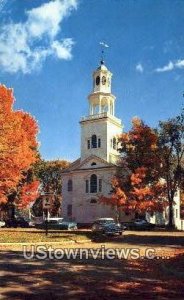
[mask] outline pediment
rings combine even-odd
[[[101,158],[98,157],[94,155],[92,155],[82,161],[81,160],[80,158],[73,162],[69,167],[70,168],[65,169],[62,173],[69,173],[75,171],[91,169],[102,168],[114,167],[116,165],[111,163],[110,163]]]
[[[77,167],[78,170],[83,169],[100,168],[114,166],[114,165],[94,155],[91,155],[80,163],[80,166]]]

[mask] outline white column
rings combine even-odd
[[[110,113],[110,99],[108,97],[108,113]]]
[[[110,106],[110,114],[113,115],[113,106],[111,101]]]
[[[99,103],[99,114],[101,114],[101,98],[100,96]]]

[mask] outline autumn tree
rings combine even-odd
[[[0,161],[1,165],[0,172],[0,203],[1,205],[9,203],[17,203],[23,206],[27,205],[35,196],[38,191],[38,181],[35,182],[26,180],[28,175],[27,172],[36,161],[37,157],[37,149],[38,145],[36,137],[38,130],[38,125],[34,118],[29,114],[22,111],[17,111],[13,110],[13,104],[15,100],[14,98],[12,89],[7,89],[4,85],[0,85]]]
[[[159,123],[158,133],[159,141],[158,139],[159,154],[162,164],[161,173],[161,177],[166,181],[167,196],[169,207],[169,227],[173,227],[173,208],[174,200],[177,190],[184,191],[184,108],[180,115],[167,121]]]
[[[106,197],[101,197],[101,201],[114,206],[119,210],[130,211],[141,213],[149,212],[162,211],[165,207],[169,207],[169,227],[173,227],[173,211],[174,199],[178,189],[184,190],[184,165],[183,161],[184,157],[184,114],[182,110],[181,115],[164,122],[160,122],[158,130],[153,130],[138,118],[134,118],[132,124],[132,129],[127,133],[123,133],[119,140],[120,144],[119,149],[121,155],[115,179],[112,182],[112,194],[110,198]]]
[[[141,214],[148,212],[161,211],[165,203],[164,199],[165,193],[165,183],[160,178],[161,158],[160,160],[158,145],[158,137],[157,133],[138,118],[134,118],[132,122],[132,129],[127,133],[122,134],[119,139],[119,150],[121,155],[118,166],[116,175],[112,182],[112,193],[111,197],[101,197],[101,201],[107,204],[115,206],[117,211],[122,210],[126,212],[133,212]]]
[[[44,192],[48,192],[54,194],[54,200],[51,206],[51,208],[50,212],[53,216],[57,214],[60,207],[61,207],[62,193],[62,185],[61,174],[62,170],[68,167],[70,163],[64,160],[57,160],[47,161],[40,158],[34,167],[34,173],[41,183],[42,189]],[[43,212],[42,211],[42,199],[40,196],[35,203],[33,207],[33,213],[38,216],[40,215],[41,216]]]

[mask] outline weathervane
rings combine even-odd
[[[105,42],[101,42],[99,43],[101,46],[101,64],[105,63],[104,62],[104,50],[105,48],[109,48],[109,47]]]

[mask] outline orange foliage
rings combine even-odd
[[[103,203],[115,206],[121,210],[128,211],[144,212],[149,211],[151,212],[156,211],[161,211],[164,206],[168,205],[167,201],[165,201],[166,189],[166,185],[160,179],[160,172],[161,162],[158,150],[158,135],[150,127],[144,124],[138,117],[132,119],[132,128],[128,133],[124,133],[120,136],[119,141],[121,145],[120,151],[123,155],[120,164],[122,171],[122,175],[118,174],[117,178],[113,179],[112,184],[112,188],[113,192],[111,197],[100,197]]]
[[[38,131],[38,127],[36,122],[34,118],[30,115],[22,111],[14,111],[12,106],[14,102],[13,89],[7,89],[4,85],[0,85],[0,160],[1,164],[0,173],[0,203],[5,201],[8,194],[12,189],[15,189],[20,180],[24,178],[23,172],[26,172],[30,167],[36,160],[36,149],[38,145],[36,138]]]
[[[148,170],[144,167],[139,167],[141,168],[138,168],[134,171],[136,172],[132,174],[131,177],[131,183],[133,186],[141,183],[145,177],[146,175],[146,170]]]
[[[40,182],[38,181],[33,181],[32,183],[28,183],[23,186],[21,190],[20,197],[18,205],[19,208],[23,208],[27,207],[30,202],[32,202],[39,197],[39,188]]]
[[[111,197],[100,196],[100,202],[105,204],[118,207],[118,208],[122,207],[126,204],[127,200],[126,193],[125,195],[124,191],[120,188],[118,180],[114,177],[112,180],[112,186],[114,191]]]

